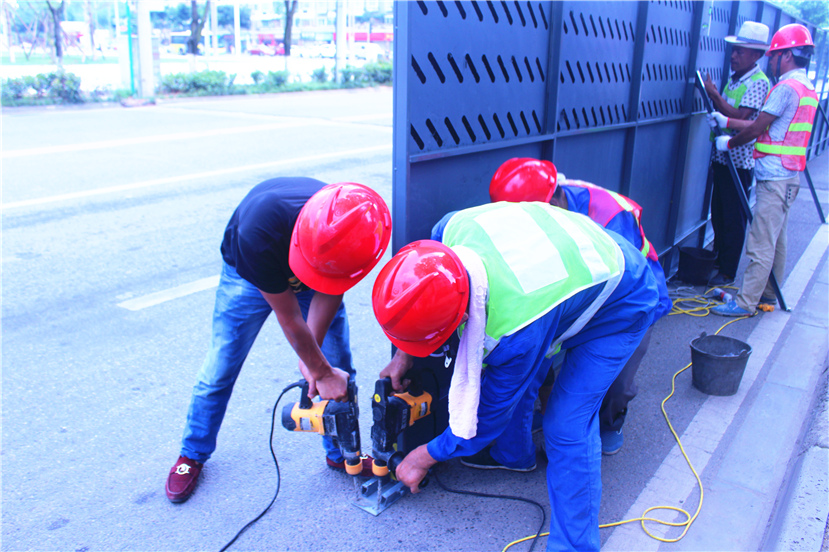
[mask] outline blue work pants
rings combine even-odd
[[[643,315],[627,331],[596,337],[567,350],[562,369],[554,384],[544,417],[545,450],[548,458],[547,483],[551,509],[550,535],[547,546],[547,551],[574,550],[599,550],[600,542],[598,517],[601,497],[601,447],[598,412],[605,394],[641,341],[651,322],[651,316]]]

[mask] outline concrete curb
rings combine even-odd
[[[829,347],[826,337],[829,326],[827,311],[826,255],[829,229],[825,226],[818,231],[782,290],[791,303],[792,313],[775,312],[763,317],[748,339],[754,350],[737,395],[730,397],[709,397],[681,437],[682,444],[703,482],[704,498],[700,515],[680,542],[664,544],[648,536],[637,523],[619,526],[605,543],[605,550],[760,550],[782,488],[786,486],[791,460],[796,457],[803,436],[804,420],[809,420],[818,382],[826,364]],[[639,518],[648,507],[664,504],[681,507],[692,515],[699,502],[700,491],[679,449],[676,445],[628,512],[624,519]],[[681,537],[681,529],[650,523],[647,529],[657,537],[668,539]],[[685,516],[661,509],[648,515],[670,522],[684,522]],[[816,499],[827,502],[827,493],[816,493]],[[675,504],[677,496],[685,499]],[[814,463],[820,463],[819,453]]]

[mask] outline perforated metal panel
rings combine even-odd
[[[505,159],[524,156],[553,160],[560,172],[628,195],[643,206],[643,226],[670,273],[676,246],[688,241],[697,246],[704,236],[710,193],[708,178],[711,145],[702,102],[691,80],[698,69],[722,86],[730,69],[725,39],[747,20],[761,21],[774,30],[794,20],[774,6],[758,1],[544,2],[528,1],[396,2],[393,245],[395,251],[407,243],[429,237],[431,227],[447,212],[487,203],[490,177]],[[434,426],[422,425],[407,432],[399,444],[408,451],[445,427],[445,418],[435,418]],[[415,366],[427,381],[441,382],[447,373],[440,361],[417,358]],[[435,410],[445,412],[445,393],[439,393]]]
[[[722,85],[729,71],[725,38],[747,20],[762,21],[773,30],[795,20],[770,4],[757,1],[547,2],[525,1],[425,1],[396,3],[394,235],[394,250],[413,240],[428,237],[432,225],[447,212],[487,202],[489,178],[505,159],[519,155],[551,159],[561,172],[627,194],[643,206],[646,233],[662,255],[686,239],[698,239],[707,219],[709,144],[699,96],[693,92],[692,78],[698,69]]]

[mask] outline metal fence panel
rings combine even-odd
[[[711,145],[706,136],[700,97],[694,94],[691,80],[697,69],[721,85],[729,74],[725,38],[747,20],[761,20],[773,30],[796,19],[763,1],[542,2],[516,1],[421,1],[396,3],[395,101],[394,250],[413,240],[428,237],[431,226],[446,212],[488,202],[488,182],[495,169],[508,157],[523,156],[551,159],[563,173],[622,192],[642,204],[648,236],[663,256],[686,240],[701,240],[707,220],[708,173]],[[825,149],[825,140],[812,148],[812,156]],[[818,127],[815,135],[825,135],[825,126]]]

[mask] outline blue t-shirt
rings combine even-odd
[[[284,292],[290,287],[296,292],[309,289],[295,277],[289,266],[289,247],[294,226],[301,210],[307,201],[326,184],[315,179],[303,177],[279,177],[262,182],[254,187],[241,202],[234,212],[226,228],[221,248],[222,257],[227,264],[234,267],[240,276],[262,291],[274,294]]]

